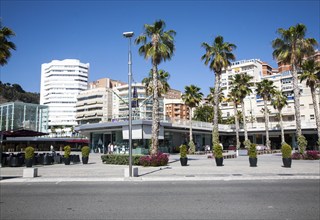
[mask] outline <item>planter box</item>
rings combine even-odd
[[[188,158],[187,157],[185,158],[180,158],[180,160],[181,166],[187,166]]]
[[[215,158],[216,164],[216,166],[223,166],[223,157],[221,158]]]

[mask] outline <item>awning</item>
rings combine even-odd
[[[39,136],[48,135],[48,133],[45,133],[31,130],[19,129],[20,130],[6,131],[0,131],[0,135],[4,137],[4,138],[7,137],[32,137]]]
[[[84,143],[88,144],[89,142],[89,140],[87,139],[69,139],[71,140],[66,140],[66,142],[73,143]]]

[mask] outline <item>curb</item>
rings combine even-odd
[[[95,178],[43,178],[39,177],[33,178],[15,178],[1,179],[0,184],[13,183],[36,183],[53,182],[57,184],[64,182],[159,182],[182,181],[240,181],[263,180],[285,180],[289,179],[296,180],[306,179],[313,180],[320,180],[320,176],[316,175],[311,175],[307,176],[303,175],[292,175],[284,176],[280,175],[276,176],[277,175],[267,176],[252,176],[249,175],[245,176],[236,176],[202,177],[192,176],[170,177],[121,177],[123,178],[118,177],[104,178],[99,177]]]

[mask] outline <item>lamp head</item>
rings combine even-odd
[[[134,34],[134,32],[123,32],[123,36],[127,38],[132,37]]]

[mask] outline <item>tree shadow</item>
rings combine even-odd
[[[151,171],[137,176],[139,176],[139,177],[147,175],[158,172],[162,170],[168,169],[172,169],[172,167],[166,167],[162,168],[162,167],[156,170]]]

